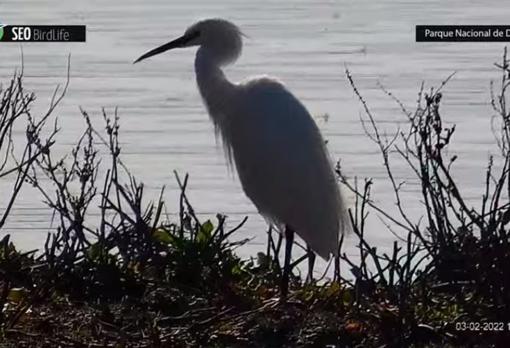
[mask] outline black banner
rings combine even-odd
[[[416,25],[416,42],[510,42],[510,25]]]
[[[4,25],[0,30],[0,43],[3,42],[86,42],[86,25]]]

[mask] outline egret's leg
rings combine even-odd
[[[289,282],[289,277],[291,269],[291,252],[293,244],[294,238],[294,231],[287,225],[285,228],[285,243],[286,241],[285,249],[285,253],[284,266],[282,278],[281,289],[281,297],[283,300],[287,298]]]
[[[308,269],[307,282],[311,283],[313,280],[313,273],[316,256],[315,254],[309,246],[307,244],[308,263]]]

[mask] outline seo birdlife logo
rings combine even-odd
[[[3,42],[86,42],[86,25],[9,25],[5,24],[0,21],[0,41]]]

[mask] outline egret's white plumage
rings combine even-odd
[[[220,67],[233,62],[239,57],[242,47],[242,35],[238,27],[227,21],[219,19],[209,19],[198,22],[186,30],[184,36],[145,54],[138,61],[175,47],[199,46],[195,61],[195,66],[198,88],[217,131],[221,136],[229,162],[234,163],[246,195],[251,199],[261,214],[280,227],[284,225],[295,231],[317,254],[326,259],[337,252],[339,235],[347,229],[346,211],[323,139],[316,124],[302,103],[279,81],[266,77],[254,78],[239,84],[229,82]]]

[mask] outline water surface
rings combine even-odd
[[[71,54],[71,81],[67,95],[57,110],[62,128],[56,149],[60,153],[68,152],[84,128],[79,106],[87,110],[98,128],[102,127],[101,107],[111,112],[117,106],[120,117],[123,159],[137,177],[147,184],[149,197],[155,198],[162,185],[167,185],[166,198],[169,212],[176,212],[178,192],[172,170],[190,174],[189,195],[197,211],[205,217],[213,217],[218,212],[228,215],[232,226],[246,216],[250,217],[239,238],[253,237],[252,242],[242,251],[244,255],[253,255],[264,242],[265,223],[245,196],[235,175],[229,172],[195,85],[193,69],[194,49],[177,50],[136,65],[131,64],[140,54],[181,34],[188,25],[201,18],[221,16],[237,23],[247,36],[243,55],[237,63],[227,69],[228,78],[238,81],[254,75],[266,74],[278,77],[302,100],[317,119],[334,159],[341,159],[344,172],[350,176],[375,178],[374,199],[385,208],[394,210],[394,201],[377,148],[364,134],[359,119],[363,112],[347,81],[344,70],[348,67],[384,131],[390,134],[406,121],[398,106],[379,89],[378,82],[382,84],[412,109],[422,80],[428,86],[437,85],[453,71],[458,72],[445,89],[442,112],[448,122],[458,124],[453,151],[459,155],[456,172],[467,197],[474,204],[482,195],[483,173],[489,153],[494,152],[494,143],[490,128],[489,81],[499,76],[492,64],[500,58],[504,45],[500,43],[414,43],[415,24],[506,24],[509,4],[494,1],[331,1],[301,0],[285,1],[263,0],[257,2],[220,0],[216,1],[192,0],[181,2],[164,0],[134,1],[108,1],[4,0],[0,5],[0,21],[10,24],[86,24],[88,29],[87,43],[23,44],[26,87],[37,93],[36,112],[46,108],[55,85],[65,82],[67,55]],[[24,248],[40,247],[49,228],[49,212],[36,192],[26,186],[5,229]],[[20,45],[4,42],[0,47],[1,56],[0,77],[4,82],[20,64]],[[422,208],[409,171],[397,162],[395,169],[398,178],[408,180],[410,184],[406,189],[407,206],[412,216],[418,216]],[[394,238],[373,215],[369,228],[369,238],[382,248],[389,247]],[[2,194],[9,191],[10,180],[2,180],[0,184]],[[353,252],[353,239],[347,241],[348,252]]]

